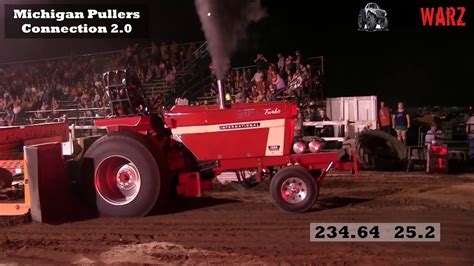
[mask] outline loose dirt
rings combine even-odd
[[[368,264],[375,265],[411,264],[420,265],[474,265],[474,175],[428,175],[421,173],[393,173],[363,172],[359,182],[355,182],[352,176],[337,173],[327,177],[321,189],[319,201],[310,212],[299,214],[284,213],[274,206],[268,193],[268,184],[264,183],[249,191],[235,191],[228,187],[218,187],[201,198],[176,201],[175,211],[168,214],[131,219],[101,218],[58,225],[36,224],[30,223],[27,217],[0,218],[0,263],[126,263],[199,264],[271,264],[275,263],[341,265]],[[309,226],[310,222],[343,222],[372,223],[376,222],[441,223],[441,241],[428,243],[418,242],[366,242],[328,243],[309,241]]]

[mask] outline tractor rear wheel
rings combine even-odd
[[[400,170],[404,166],[406,161],[407,149],[406,145],[399,141],[391,135],[385,132],[378,130],[368,130],[360,133],[356,140],[356,149],[358,153],[359,161],[366,169],[370,169],[382,171],[389,171]]]
[[[170,192],[171,187],[169,178],[163,168],[157,163],[160,158],[162,160],[154,150],[151,142],[144,136],[131,132],[117,132],[106,135],[94,143],[88,150],[84,156],[85,160],[92,159],[93,171],[92,185],[95,191],[96,206],[99,212],[102,216],[119,216],[128,217],[145,216],[156,207],[157,210],[164,208],[167,202]]]
[[[308,170],[300,166],[293,166],[284,168],[277,172],[271,181],[270,188],[270,193],[275,204],[282,210],[290,212],[304,212],[310,209],[315,203],[319,195],[319,190],[315,179]]]

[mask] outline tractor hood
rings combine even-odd
[[[297,104],[286,102],[273,102],[271,103],[241,104],[233,104],[230,108],[220,109],[218,105],[210,106],[176,106],[164,114],[164,120],[167,126],[172,132],[174,139],[182,143],[200,160],[213,160],[237,158],[247,158],[269,156],[280,156],[289,154],[293,136],[294,120],[297,114]]]

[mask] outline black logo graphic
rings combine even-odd
[[[361,31],[371,31],[369,32],[378,31],[388,31],[388,21],[387,12],[379,7],[376,3],[369,3],[359,11],[358,22],[358,29]]]

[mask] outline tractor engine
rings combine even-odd
[[[199,161],[208,161],[241,158],[251,158],[267,156],[283,156],[291,153],[294,130],[294,118],[297,113],[297,106],[291,103],[282,102],[278,103],[234,104],[231,108],[221,109],[217,106],[192,107],[188,106],[176,106],[164,114],[166,126],[171,130],[173,139],[182,143],[194,154]]]

